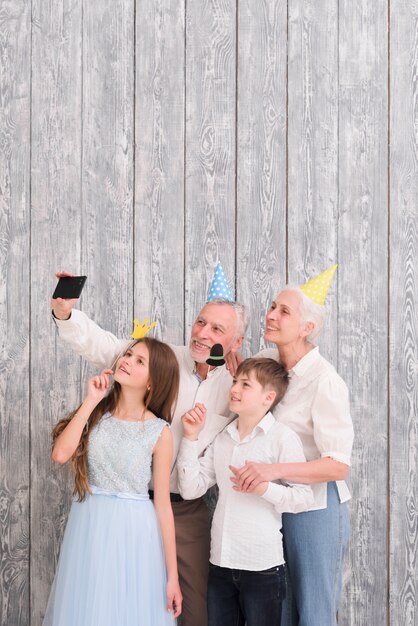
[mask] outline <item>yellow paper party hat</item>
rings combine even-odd
[[[324,305],[326,297],[330,287],[333,277],[338,266],[334,265],[326,270],[318,276],[313,278],[303,285],[300,286],[300,288],[306,296],[307,296],[317,304]]]
[[[134,339],[139,339],[143,337],[148,333],[150,329],[156,325],[155,321],[148,325],[148,319],[144,319],[144,320],[140,326],[139,321],[138,319],[134,319],[134,328],[133,332],[131,336]]]

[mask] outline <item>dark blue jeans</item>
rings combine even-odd
[[[284,565],[273,567],[267,570],[259,571],[253,571],[224,568],[210,564],[208,587],[208,626],[271,626],[280,626],[282,602],[285,596],[285,570]]]

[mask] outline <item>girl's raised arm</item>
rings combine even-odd
[[[79,408],[72,417],[67,425],[54,442],[52,453],[52,460],[57,463],[64,464],[71,458],[78,446],[85,426],[92,412],[97,405],[106,395],[110,385],[110,376],[113,372],[109,369],[105,369],[101,374],[90,379],[88,383],[88,391],[85,399]]]

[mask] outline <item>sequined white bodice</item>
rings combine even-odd
[[[90,432],[88,447],[89,484],[107,490],[125,493],[147,494],[151,475],[152,451],[163,429],[168,424],[159,418],[151,419],[140,422],[127,421],[116,418],[106,413],[94,429]]]

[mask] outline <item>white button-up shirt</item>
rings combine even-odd
[[[207,418],[204,429],[200,433],[196,446],[198,454],[202,453],[215,437],[233,418],[228,406],[229,392],[232,382],[232,377],[224,365],[209,371],[206,379],[200,382],[195,372],[195,365],[187,346],[178,346],[170,345],[179,361],[180,379],[178,400],[173,415],[171,426],[173,437],[173,462],[170,483],[170,492],[179,493],[176,460],[183,432],[181,418],[183,414],[189,410],[198,402],[205,404],[207,411]],[[110,367],[119,355],[125,351],[132,341],[121,340],[111,333],[102,329],[84,313],[74,308],[69,320],[55,320],[60,337],[76,352],[99,368]]]
[[[177,466],[176,460],[183,434],[183,428],[181,420],[182,415],[189,410],[198,402],[204,404],[207,409],[205,425],[198,437],[196,444],[197,454],[201,455],[209,445],[233,418],[233,414],[229,410],[229,393],[232,383],[232,377],[224,365],[209,371],[206,379],[200,382],[195,373],[195,364],[190,355],[189,348],[184,346],[171,346],[177,357],[180,368],[180,380],[178,400],[173,415],[171,426],[173,437],[173,465],[170,483],[170,491],[179,492]]]
[[[229,424],[216,438],[199,459],[199,443],[183,438],[177,460],[180,490],[184,498],[191,499],[201,496],[216,482],[219,488],[219,497],[213,518],[211,534],[211,563],[223,567],[259,571],[284,563],[281,532],[281,512],[298,512],[306,510],[312,505],[313,499],[311,488],[305,485],[270,482],[263,496],[235,491],[230,479],[232,473],[228,466],[242,467],[247,459],[262,463],[288,463],[305,461],[301,443],[298,437],[292,430],[276,421],[270,411],[245,439],[240,440],[236,420]]]
[[[289,372],[289,387],[283,399],[275,408],[273,413],[277,420],[293,429],[299,436],[302,442],[305,455],[308,461],[321,458],[330,457],[349,466],[354,435],[350,412],[347,386],[331,364],[320,355],[318,347],[315,347],[302,358]],[[327,505],[327,483],[311,484],[314,495],[314,505],[311,510],[324,509]],[[341,503],[350,500],[350,494],[345,481],[336,481]],[[267,349],[260,352],[257,356],[279,360],[278,349]]]

